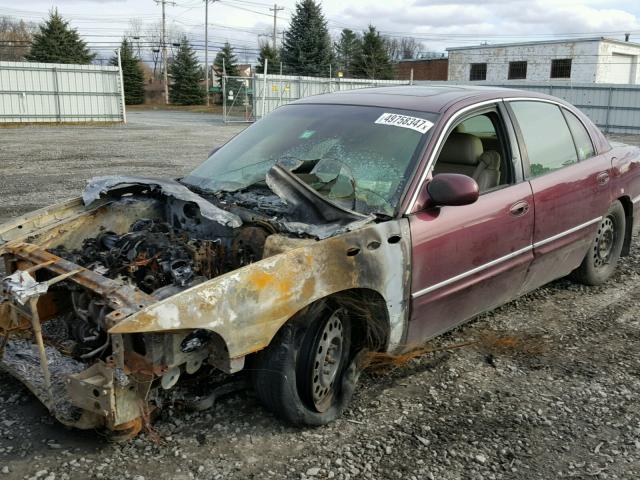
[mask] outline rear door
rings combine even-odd
[[[463,173],[471,175],[474,160],[467,157],[470,149],[468,144],[447,148],[446,142],[452,140],[473,139],[476,153],[501,157],[500,175],[493,186],[489,185],[476,202],[470,205],[423,209],[409,216],[413,247],[412,256],[412,311],[407,340],[409,346],[418,345],[427,339],[447,330],[477,314],[506,302],[516,295],[523,283],[532,257],[533,213],[533,198],[530,184],[523,179],[521,162],[513,133],[500,101],[473,111],[458,118],[442,133],[434,167],[435,171],[441,173]]]
[[[535,225],[533,237],[534,257],[521,294],[567,274],[579,266],[589,248],[603,216],[611,203],[610,183],[611,171],[611,160],[607,154],[597,155],[586,128],[579,119],[567,109],[555,103],[536,100],[513,100],[507,102],[514,122],[525,167],[525,172],[533,192],[535,209]]]

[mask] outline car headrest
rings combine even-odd
[[[486,170],[500,170],[501,158],[499,153],[493,150],[489,150],[482,153],[479,158],[479,162],[484,163]]]
[[[453,132],[449,136],[444,145],[438,159],[439,162],[463,165],[478,165],[478,159],[483,152],[483,147],[480,138],[472,134]]]

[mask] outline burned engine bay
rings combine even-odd
[[[264,185],[238,192],[201,196],[178,182],[132,177],[101,177],[89,183],[81,202],[72,202],[31,225],[22,224],[0,237],[0,250],[8,276],[3,280],[0,298],[0,367],[26,384],[62,423],[80,428],[104,426],[112,430],[138,431],[151,409],[162,406],[166,392],[174,386],[182,374],[195,374],[206,364],[229,375],[243,369],[245,357],[233,357],[222,338],[208,329],[188,329],[188,317],[177,318],[176,307],[161,307],[164,300],[223,275],[282,252],[370,223],[374,218],[350,212],[318,199],[300,182],[275,166]],[[171,325],[144,333],[117,334],[111,330],[123,319],[149,308],[160,309]],[[248,342],[258,342],[259,334],[249,330],[238,336]]]
[[[92,215],[86,216],[76,230],[68,226],[61,228],[55,237],[42,236],[46,249],[30,244],[17,244],[13,255],[4,255],[7,272],[14,273],[4,279],[0,301],[0,344],[0,358],[5,369],[22,380],[63,423],[81,428],[105,425],[111,429],[137,433],[148,408],[159,407],[167,400],[166,392],[176,384],[182,373],[195,374],[205,363],[216,364],[216,356],[224,354],[224,347],[215,336],[203,330],[123,335],[108,335],[123,297],[136,309],[146,307],[218,276],[262,259],[267,237],[276,232],[269,223],[260,221],[231,228],[202,216],[197,204],[183,200],[146,192],[112,197]],[[47,369],[41,371],[42,359],[33,352],[29,329],[35,329],[34,317],[41,325],[41,351],[47,358]],[[50,264],[71,271],[60,275],[49,270]],[[23,299],[22,304],[5,301],[12,295]],[[232,366],[217,363],[217,367],[232,374]],[[13,341],[7,343],[10,331]],[[96,232],[87,237],[85,232]]]
[[[241,227],[229,243],[219,239],[200,239],[187,230],[176,228],[162,219],[137,219],[125,234],[118,234],[111,231],[103,231],[95,237],[85,239],[81,248],[70,250],[62,246],[50,249],[50,253],[111,279],[118,280],[161,300],[222,274],[261,259],[266,237],[270,232],[264,228],[247,226]],[[69,350],[81,353],[82,358],[89,358],[103,352],[99,347],[105,343],[106,333],[104,318],[110,311],[104,300],[91,294],[85,289],[67,281],[61,288],[69,289],[71,309],[65,319],[71,341],[76,342]]]

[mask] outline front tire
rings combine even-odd
[[[610,207],[600,224],[594,239],[581,265],[574,273],[574,278],[581,283],[588,285],[600,285],[608,280],[614,273],[622,251],[625,236],[626,220],[624,208],[619,201],[615,201]]]
[[[326,300],[315,303],[293,318],[280,330],[269,346],[255,356],[252,367],[254,388],[261,403],[278,417],[298,426],[309,425],[315,426],[327,424],[340,416],[352,397],[358,377],[358,370],[352,354],[351,321],[347,311],[331,301]]]

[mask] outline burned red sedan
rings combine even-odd
[[[124,176],[94,178],[80,198],[30,214],[0,226],[0,250],[6,271],[0,302],[0,367],[25,383],[62,423],[82,428],[103,427],[135,434],[149,415],[171,400],[171,391],[182,377],[246,373],[264,406],[294,424],[319,425],[341,414],[351,398],[364,351],[405,352],[477,315],[564,275],[595,286],[612,275],[619,257],[627,254],[638,223],[640,199],[640,150],[610,144],[588,118],[572,106],[552,97],[517,90],[441,86],[368,89],[307,98],[279,109],[213,152],[208,160],[189,175],[176,181]]]

